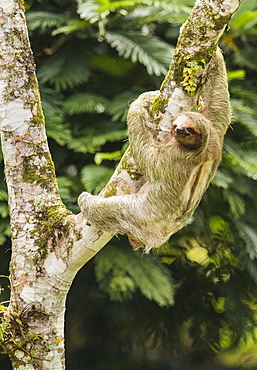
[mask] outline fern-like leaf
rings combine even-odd
[[[53,89],[45,87],[46,86],[40,86],[40,92],[42,100],[42,103],[44,114],[48,120],[49,118],[63,117],[64,113],[63,112],[63,97],[61,93],[56,93]]]
[[[90,165],[83,167],[83,168],[81,172],[81,181],[85,188],[85,190],[91,193],[95,194],[99,193],[106,184],[110,178],[114,170],[104,166],[91,165]]]
[[[68,35],[69,34],[80,30],[86,27],[88,24],[86,21],[82,20],[75,19],[73,20],[71,19],[65,26],[59,27],[55,30],[52,33],[53,36],[60,34],[64,34]]]
[[[126,59],[130,58],[134,64],[138,62],[144,65],[147,69],[148,74],[152,75],[153,74],[159,76],[162,74],[166,75],[171,58],[172,47],[155,36],[144,35],[139,32],[127,33],[119,32],[121,33],[113,32],[106,32],[104,36],[105,40],[114,48],[118,51],[119,55]]]
[[[225,147],[227,152],[223,155],[226,163],[230,167],[233,172],[244,175],[255,180],[257,179],[257,155],[256,151],[251,150],[243,151],[240,147],[235,145],[232,141],[227,140]]]
[[[174,302],[174,289],[172,279],[169,272],[164,266],[160,264],[150,255],[142,257],[140,252],[137,253],[109,245],[108,248],[103,249],[94,259],[96,266],[95,268],[97,280],[101,289],[109,294],[111,300],[122,301],[132,298],[135,291],[139,289],[144,296],[150,300],[153,300],[161,306],[171,306]]]
[[[119,121],[124,122],[126,121],[129,104],[133,102],[138,96],[140,94],[136,94],[129,91],[127,91],[117,96],[108,104],[107,111],[112,117],[112,121]]]
[[[26,14],[26,18],[27,20],[29,30],[32,31],[38,30],[39,33],[44,33],[47,29],[60,27],[63,25],[67,24],[67,19],[66,15],[60,14],[44,11],[39,11],[35,12],[30,12]]]
[[[249,256],[251,260],[255,260],[257,257],[257,234],[255,229],[250,226],[245,224],[241,222],[238,222],[235,224],[238,230],[238,232],[240,236],[244,241],[246,245],[246,251]]]
[[[212,184],[218,187],[220,187],[224,189],[228,189],[231,183],[232,185],[233,181],[233,177],[226,172],[225,171],[221,171],[221,169],[218,169],[215,174],[215,176],[213,180],[212,179]]]
[[[69,115],[84,113],[103,113],[106,109],[108,102],[108,100],[101,96],[92,94],[81,93],[79,94],[75,94],[73,95],[69,98],[67,100],[64,104],[64,109]]]
[[[81,50],[76,50],[72,48],[66,48],[58,51],[50,57],[47,60],[38,70],[38,77],[41,84],[49,83],[54,86],[58,91],[73,87],[82,83],[88,80],[89,74],[89,69],[87,60],[88,56],[86,52]]]
[[[227,200],[230,207],[230,210],[233,216],[237,219],[241,216],[245,214],[246,209],[246,205],[244,199],[239,195],[234,192],[230,191],[225,191],[223,195],[226,200]]]
[[[154,22],[164,23],[169,22],[174,24],[179,23],[179,24],[183,23],[186,19],[192,8],[186,4],[183,4],[183,1],[178,3],[173,2],[169,1],[160,1],[162,2],[153,1],[151,5],[148,1],[145,5],[138,6],[124,17],[126,21],[132,21],[136,22],[137,26],[142,25],[150,24]]]
[[[94,153],[99,150],[105,143],[110,142],[121,141],[127,137],[127,130],[119,130],[121,131],[113,130],[109,130],[105,132],[99,133],[99,130],[89,129],[85,129],[80,137],[76,137],[76,140],[71,141],[67,146],[77,152],[86,153]]]
[[[122,153],[119,149],[119,151],[111,152],[104,152],[106,153],[100,152],[96,153],[94,160],[97,165],[99,165],[101,164],[103,160],[116,161],[120,160],[122,155]]]
[[[78,4],[78,13],[82,19],[88,20],[92,24],[97,22],[102,19],[106,18],[110,13],[116,11],[121,8],[127,8],[134,5],[139,2],[135,0],[122,0],[118,1],[102,0],[77,0]]]
[[[70,127],[68,123],[63,123],[59,116],[50,119],[46,119],[46,129],[48,137],[50,137],[56,141],[59,145],[63,146],[73,141],[74,139],[72,135]]]
[[[243,126],[247,128],[250,133],[257,137],[257,118],[256,114],[257,114],[252,107],[247,106],[243,100],[235,99],[231,99],[233,111],[234,120],[240,122]],[[255,93],[255,97],[257,100],[257,96]]]

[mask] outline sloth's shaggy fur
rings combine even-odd
[[[128,235],[130,242],[134,248],[143,247],[147,251],[154,247],[158,247],[168,240],[170,236],[182,228],[193,214],[203,195],[213,177],[221,159],[223,138],[230,122],[230,107],[225,64],[221,53],[218,49],[216,54],[211,60],[207,72],[207,77],[203,94],[203,107],[201,113],[189,112],[181,113],[174,119],[168,143],[158,142],[155,138],[154,123],[150,113],[153,100],[160,92],[150,92],[142,94],[136,101],[131,104],[128,114],[128,126],[131,151],[137,166],[147,181],[137,194],[127,194],[105,198],[98,196],[93,196],[84,191],[79,198],[79,203],[84,217],[93,225],[104,231]]]

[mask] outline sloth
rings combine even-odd
[[[136,165],[146,181],[137,194],[127,194],[107,197],[99,196],[94,196],[86,192],[81,193],[78,201],[82,214],[90,224],[110,233],[127,234],[131,245],[136,249],[142,247],[147,253],[152,248],[159,247],[167,241],[171,235],[180,230],[187,222],[194,212],[213,177],[221,159],[223,139],[230,122],[230,107],[226,71],[224,60],[219,48],[217,52],[212,58],[207,68],[205,87],[202,94],[203,106],[200,112],[181,112],[174,118],[167,142],[157,142],[154,128],[154,120],[151,114],[152,103],[159,91],[144,93],[130,106],[127,119],[130,145],[130,149]]]

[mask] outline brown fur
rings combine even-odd
[[[137,194],[129,194],[104,198],[83,192],[79,198],[79,204],[83,214],[88,221],[102,230],[114,233],[127,234],[133,247],[143,247],[147,251],[154,247],[158,247],[168,240],[171,235],[181,229],[192,215],[214,175],[221,158],[223,138],[230,121],[230,108],[225,65],[219,50],[209,64],[205,89],[203,95],[204,107],[201,113],[189,112],[181,113],[175,118],[170,135],[170,140],[166,143],[157,142],[153,131],[154,123],[150,114],[152,101],[160,92],[150,92],[142,94],[130,107],[128,115],[128,126],[131,151],[137,166],[146,179],[146,183]]]

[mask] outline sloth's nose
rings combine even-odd
[[[176,128],[176,132],[179,134],[185,133],[185,129],[183,128]]]
[[[179,127],[179,125],[175,130],[175,137],[179,138],[177,139],[182,139],[186,138],[189,134],[186,129],[186,128],[182,126],[183,127]]]
[[[185,128],[183,127],[177,127],[176,130],[175,129],[177,135],[181,136],[185,136],[187,133]]]

